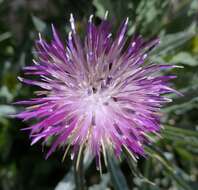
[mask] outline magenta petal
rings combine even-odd
[[[159,42],[159,38],[155,38],[145,41],[142,37],[137,35],[133,37],[129,44],[126,38],[128,19],[124,20],[114,38],[111,32],[111,28],[112,24],[105,19],[98,25],[93,24],[93,16],[90,16],[84,41],[81,41],[76,29],[73,16],[72,14],[70,19],[71,27],[68,37],[67,42],[62,41],[53,24],[52,29],[53,38],[51,42],[47,42],[39,34],[39,38],[36,42],[36,52],[37,58],[33,61],[33,65],[27,66],[23,69],[25,76],[31,76],[31,78],[26,78],[18,77],[19,80],[27,85],[35,86],[39,87],[39,91],[35,92],[36,98],[16,102],[15,104],[27,106],[25,110],[15,116],[25,121],[34,119],[35,123],[30,127],[23,129],[30,131],[31,144],[35,144],[39,141],[47,142],[49,138],[55,139],[52,144],[46,156],[47,159],[58,147],[73,146],[73,153],[75,157],[83,147],[89,149],[96,158],[98,166],[100,163],[100,153],[104,151],[114,150],[116,156],[119,157],[124,146],[136,156],[140,155],[144,156],[144,145],[150,143],[147,135],[151,133],[155,134],[159,133],[161,128],[160,121],[160,109],[167,103],[172,100],[166,97],[166,93],[174,93],[182,95],[169,86],[169,81],[177,77],[171,75],[165,76],[159,71],[175,68],[173,65],[147,63],[149,59],[149,53]]]

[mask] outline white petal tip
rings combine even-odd
[[[184,66],[176,65],[173,67],[178,68],[184,68]]]
[[[72,40],[72,32],[70,31],[68,35],[68,39],[71,40]]]
[[[19,76],[19,77],[16,78],[21,82],[23,82],[23,78]]]
[[[105,13],[104,19],[107,20],[107,19],[109,12],[107,10]]]
[[[39,37],[39,41],[42,41],[42,37],[40,31],[38,34]]]
[[[94,15],[92,15],[94,14],[90,15],[89,19],[89,23],[93,23],[92,22]]]
[[[75,33],[75,23],[74,18],[72,12],[70,15],[70,23],[72,31]]]
[[[127,25],[129,21],[129,17],[127,17],[125,23],[125,25]]]

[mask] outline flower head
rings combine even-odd
[[[139,36],[135,36],[126,46],[126,34],[128,19],[123,22],[114,38],[110,34],[111,24],[105,19],[97,26],[93,24],[91,15],[88,24],[86,36],[83,42],[80,39],[75,28],[73,16],[70,17],[71,29],[65,45],[59,36],[52,24],[53,40],[49,44],[39,35],[38,41],[36,41],[37,57],[32,66],[26,66],[24,69],[24,74],[38,76],[32,80],[19,77],[19,80],[29,85],[34,85],[42,88],[36,92],[37,97],[29,100],[17,102],[27,106],[26,110],[16,115],[25,120],[36,119],[37,123],[27,128],[30,132],[30,136],[33,144],[40,140],[45,142],[51,137],[55,138],[49,150],[46,157],[49,157],[59,146],[68,147],[73,147],[73,152],[75,156],[83,148],[90,150],[96,158],[100,158],[100,153],[110,149],[114,151],[117,156],[119,156],[123,147],[130,151],[135,156],[144,155],[144,150],[143,145],[148,142],[148,134],[152,133],[157,134],[160,130],[160,108],[171,100],[162,95],[175,91],[168,86],[168,81],[175,76],[164,76],[159,73],[162,69],[172,68],[174,66],[154,64],[147,60],[148,53],[159,43],[159,39],[153,39],[146,42]]]

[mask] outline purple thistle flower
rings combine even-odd
[[[30,130],[30,136],[33,145],[41,139],[45,143],[50,137],[54,137],[55,139],[45,158],[48,158],[58,147],[63,146],[67,151],[68,147],[73,147],[73,155],[79,155],[82,149],[90,150],[100,163],[100,151],[105,155],[105,151],[114,150],[116,156],[120,155],[122,148],[126,148],[133,156],[144,155],[144,150],[143,146],[149,142],[148,134],[158,134],[160,130],[160,108],[166,103],[172,101],[162,94],[176,92],[168,86],[168,81],[176,76],[164,76],[159,73],[162,69],[174,68],[176,66],[154,64],[150,63],[146,64],[147,54],[159,43],[159,39],[153,39],[146,42],[139,36],[134,37],[126,48],[126,34],[128,18],[122,23],[113,41],[111,33],[111,25],[105,18],[99,26],[95,26],[92,21],[92,16],[90,16],[87,29],[87,34],[82,44],[76,32],[73,16],[71,15],[70,21],[71,25],[71,32],[69,33],[66,45],[60,39],[53,25],[52,26],[53,38],[51,43],[47,43],[39,34],[39,39],[36,43],[37,53],[37,60],[33,61],[34,65],[24,67],[24,74],[38,76],[35,80],[26,79],[19,77],[20,81],[29,85],[39,86],[42,90],[36,92],[37,97],[26,101],[17,102],[17,104],[27,105],[27,110],[17,114],[17,118],[22,118],[24,121],[37,118],[38,122],[24,130]]]

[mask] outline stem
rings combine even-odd
[[[85,190],[84,185],[84,178],[83,163],[83,154],[79,155],[78,155],[76,159],[75,157],[74,166],[74,177],[76,186],[76,190]]]

